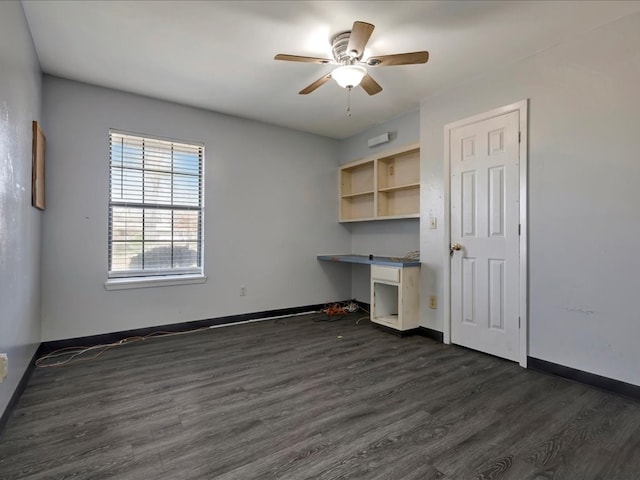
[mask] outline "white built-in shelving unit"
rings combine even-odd
[[[340,222],[350,222],[389,219],[410,218],[418,218],[420,207],[420,152],[418,144],[403,148],[386,152],[364,159],[343,165],[340,169],[340,207],[339,218]]]

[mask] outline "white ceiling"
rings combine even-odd
[[[491,1],[469,0],[426,1],[136,1],[22,0],[43,72],[53,75],[271,123],[335,138],[345,138],[418,107],[420,100],[480,74],[517,61],[607,23],[640,10],[639,1],[558,1],[508,0]],[[347,92],[332,81],[305,97],[296,92],[336,67],[326,65],[273,61],[275,53],[330,57],[329,37],[350,28],[356,19],[376,25],[364,57],[422,50],[430,51],[429,63],[420,65],[369,68],[369,72],[385,90],[370,97],[359,87],[352,92],[352,117],[346,116]]]

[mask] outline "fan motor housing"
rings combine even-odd
[[[359,56],[354,56],[350,54],[347,49],[351,33],[351,31],[347,31],[336,34],[331,40],[332,50],[333,56],[336,62],[343,65],[350,65],[360,60]]]

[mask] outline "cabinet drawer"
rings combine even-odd
[[[396,267],[390,267],[384,266],[372,265],[371,270],[371,278],[374,279],[393,282],[398,283],[400,280],[400,268]]]

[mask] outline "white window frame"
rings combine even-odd
[[[204,273],[204,212],[205,148],[204,143],[183,140],[114,129],[109,129],[109,182],[108,215],[107,267],[108,277],[104,285],[107,290],[112,290],[204,283],[207,278]],[[146,270],[122,272],[111,271],[112,227],[112,207],[117,206],[125,206],[129,205],[142,208],[145,206],[158,207],[158,205],[145,202],[135,202],[113,201],[111,184],[113,160],[111,156],[112,135],[135,137],[143,140],[168,142],[192,146],[200,149],[199,192],[200,200],[198,208],[189,207],[190,210],[199,210],[200,216],[198,237],[199,249],[199,266],[193,269],[181,270],[160,270],[155,272]],[[174,208],[162,204],[161,208],[172,210],[180,210],[180,206]]]

